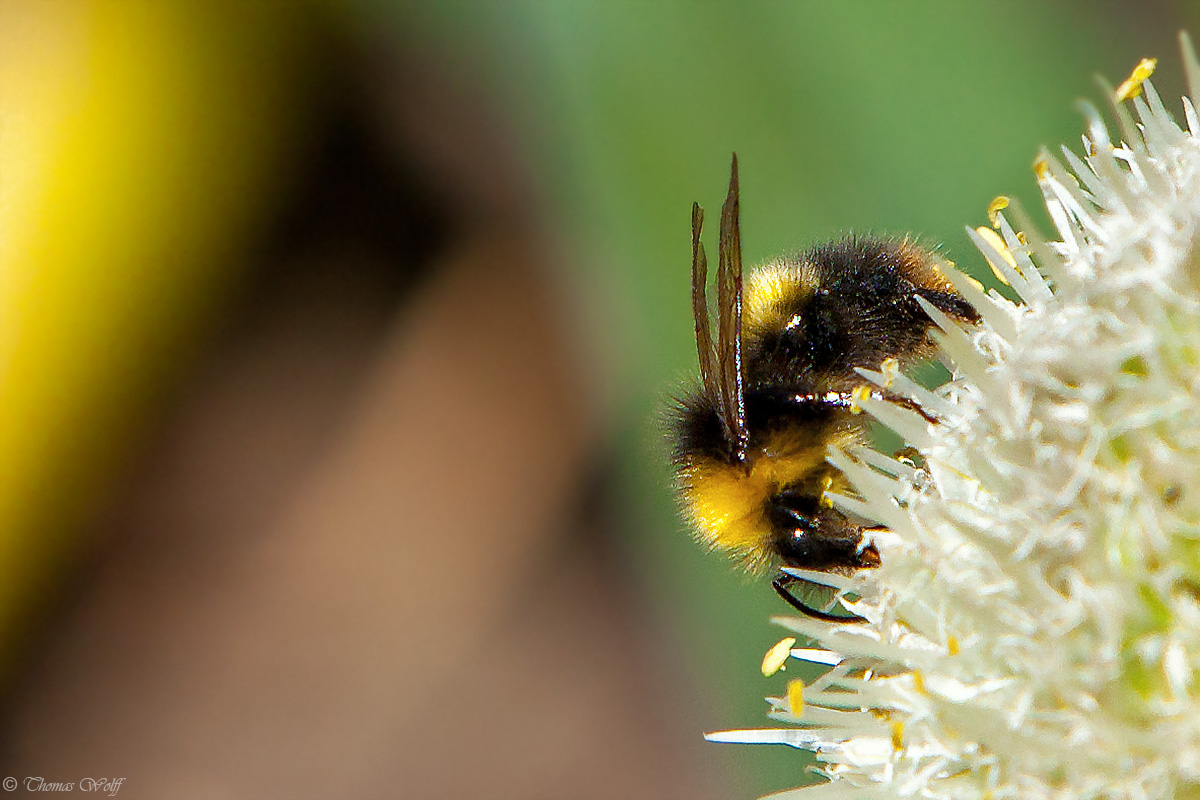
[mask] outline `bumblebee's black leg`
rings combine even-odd
[[[803,580],[781,572],[773,581],[772,586],[779,595],[795,609],[805,615],[818,620],[836,623],[848,624],[865,623],[866,619],[856,615],[840,616],[815,609],[801,602],[789,591],[788,586]]]
[[[893,393],[887,390],[880,392],[872,392],[873,395],[881,397],[916,413],[922,417],[927,423],[934,424],[940,420],[933,416],[924,408],[918,403],[908,398]]]
[[[789,399],[796,404],[821,403],[831,407],[845,408],[849,409],[855,407],[857,399],[852,392],[831,392],[824,395],[794,395]],[[883,399],[908,409],[918,414],[929,423],[935,423],[939,421],[917,402],[887,390],[872,389],[869,396],[875,399]]]
[[[747,394],[747,404],[756,416],[762,417],[771,412],[788,414],[798,420],[813,420],[856,408],[857,400],[853,392],[833,392],[800,394],[777,390],[758,389]],[[869,394],[872,398],[887,400],[917,413],[928,423],[934,424],[939,420],[913,400],[886,390],[872,389]]]

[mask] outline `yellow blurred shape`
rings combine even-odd
[[[200,1],[54,2],[0,2],[0,648],[8,649],[34,599],[70,555],[79,527],[103,502],[103,490],[129,445],[128,434],[144,416],[157,378],[168,372],[204,311],[233,273],[239,248],[280,173],[283,129],[296,123],[290,84],[300,48],[299,4],[210,4]]]

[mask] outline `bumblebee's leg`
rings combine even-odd
[[[887,390],[872,392],[872,396],[888,400],[900,406],[919,414],[927,423],[934,424],[940,420],[932,415],[918,403],[908,398],[893,393]]]
[[[764,392],[760,392],[766,401],[779,405],[785,405],[797,409],[811,409],[810,413],[817,414],[824,410],[844,409],[851,410],[857,406],[858,399],[853,392],[829,392],[822,394],[787,394],[769,395]],[[939,421],[919,404],[910,399],[886,390],[872,389],[869,394],[871,398],[887,400],[918,414],[927,422],[932,424]]]
[[[863,623],[868,620],[856,615],[840,616],[813,608],[803,603],[791,593],[788,587],[794,583],[803,582],[803,580],[781,572],[773,581],[772,586],[779,595],[795,609],[805,615],[818,620],[836,623],[847,624]]]

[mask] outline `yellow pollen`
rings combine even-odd
[[[987,212],[989,220],[994,227],[999,227],[999,212],[1008,207],[1010,202],[1008,197],[1001,195],[992,200],[988,207]]]
[[[794,679],[788,682],[787,691],[787,696],[788,706],[790,713],[797,717],[802,715],[804,708],[804,700],[803,696],[804,684],[802,680],[798,679]]]
[[[921,672],[915,670],[912,672],[914,689],[920,694],[924,695],[927,694],[926,687],[923,675]]]
[[[824,508],[833,508],[833,503],[826,493],[832,488],[833,480],[831,476],[827,475],[821,479],[822,491],[819,501],[819,505]]]
[[[862,400],[869,398],[871,395],[871,388],[867,385],[863,384],[855,387],[851,392],[849,409],[852,414],[859,414],[862,410],[859,404]]]
[[[947,642],[947,651],[950,656],[955,656],[959,654],[960,650],[960,646],[956,637],[950,636]]]
[[[1138,96],[1142,90],[1142,84],[1154,73],[1157,63],[1157,59],[1149,58],[1143,58],[1134,69],[1130,76],[1116,89],[1114,94],[1116,102],[1122,102]]]
[[[890,388],[895,378],[900,373],[900,363],[898,359],[894,358],[887,358],[881,363],[880,370],[885,380],[884,386]]]
[[[762,673],[765,677],[769,677],[781,670],[786,669],[786,661],[789,656],[791,649],[797,641],[795,637],[787,637],[782,639],[771,648],[764,656],[761,667]]]
[[[1040,181],[1048,180],[1049,174],[1049,169],[1045,157],[1039,156],[1034,162],[1033,167],[1036,178]]]
[[[901,750],[903,746],[903,739],[904,727],[902,722],[896,721],[891,724],[891,742],[895,751]]]
[[[990,228],[980,226],[975,231],[996,250],[1014,270],[1019,271],[1015,259],[1000,236]],[[989,262],[993,271],[998,280],[1007,285],[1008,281],[997,267]]]

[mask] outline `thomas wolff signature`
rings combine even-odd
[[[64,782],[58,781],[48,781],[41,777],[27,777],[20,781],[13,777],[7,777],[0,781],[0,786],[6,791],[15,791],[22,783],[27,791],[38,792],[71,792],[75,791],[103,793],[110,797],[114,797],[120,789],[126,778],[86,778],[75,781]]]

